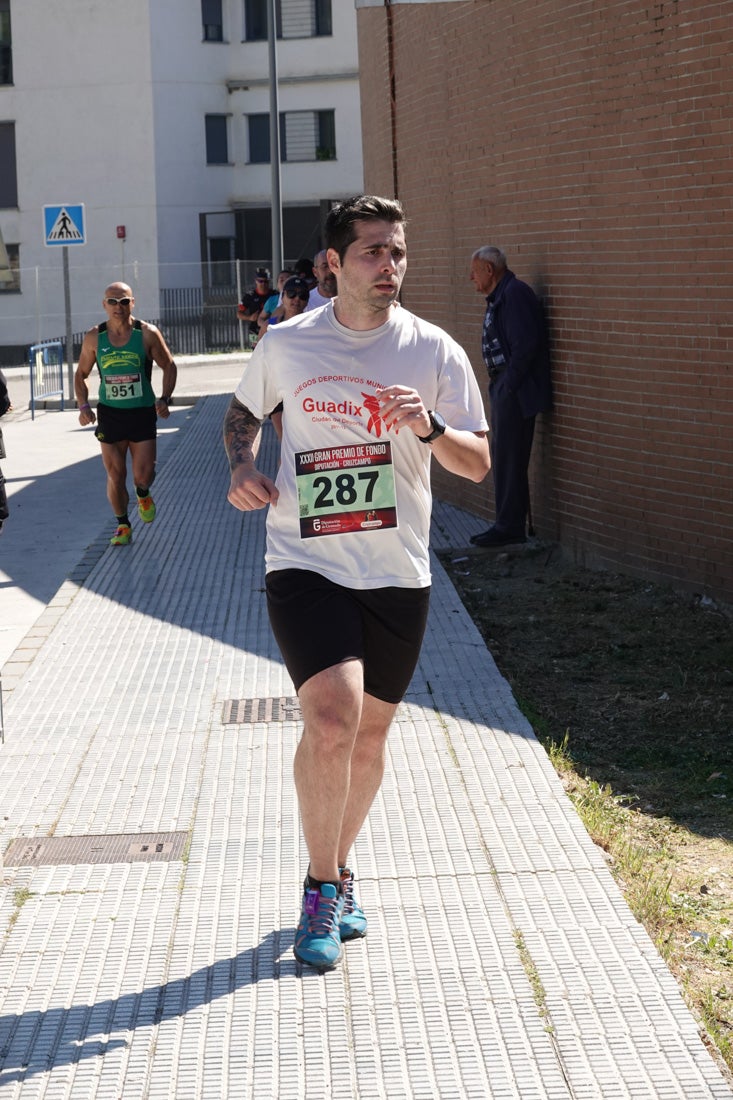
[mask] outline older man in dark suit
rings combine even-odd
[[[548,340],[542,307],[531,287],[517,278],[508,266],[502,249],[489,245],[478,249],[472,256],[470,276],[478,292],[485,296],[487,305],[482,334],[482,353],[489,375],[491,461],[495,496],[495,522],[489,529],[471,538],[473,545],[489,548],[525,542],[529,497],[528,472],[536,415],[550,409],[552,401]]]

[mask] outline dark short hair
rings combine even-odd
[[[282,293],[284,295],[294,294],[299,291],[308,294],[310,290],[307,281],[297,276],[292,276],[283,284]]]
[[[335,250],[342,261],[348,247],[356,238],[355,223],[359,221],[381,220],[393,223],[407,224],[402,204],[398,200],[369,195],[358,195],[345,200],[332,207],[327,216],[324,229],[326,246]]]
[[[302,257],[295,263],[295,274],[301,277],[312,278],[313,272],[313,263],[308,257]]]

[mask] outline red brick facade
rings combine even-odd
[[[532,506],[537,534],[557,541],[579,562],[647,576],[727,601],[733,601],[733,47],[733,24],[729,0],[635,0],[466,0],[432,3],[396,3],[358,9],[366,190],[401,197],[408,215],[410,260],[403,296],[405,306],[445,327],[467,348],[485,390],[486,378],[479,351],[483,302],[467,279],[472,250],[488,242],[504,247],[514,273],[532,284],[545,301],[551,326],[556,409],[539,420],[532,467]],[[492,510],[490,478],[479,488],[438,473],[435,490],[490,518]]]

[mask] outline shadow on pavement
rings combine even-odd
[[[114,1038],[115,1033],[128,1033],[156,1026],[179,1017],[263,980],[276,981],[283,977],[300,975],[302,969],[290,952],[296,929],[290,927],[269,932],[258,945],[199,969],[186,977],[93,1004],[82,1004],[0,1017],[0,1088],[12,1085],[50,1069],[101,1056],[128,1045],[126,1038]],[[302,976],[320,977],[314,970]]]

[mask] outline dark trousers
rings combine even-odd
[[[7,519],[9,514],[8,504],[8,500],[5,487],[5,480],[0,469],[0,525],[3,520]]]
[[[495,528],[503,535],[525,535],[529,498],[528,470],[535,425],[535,417],[524,418],[517,399],[507,386],[501,374],[489,387],[490,405],[490,448],[495,498]]]

